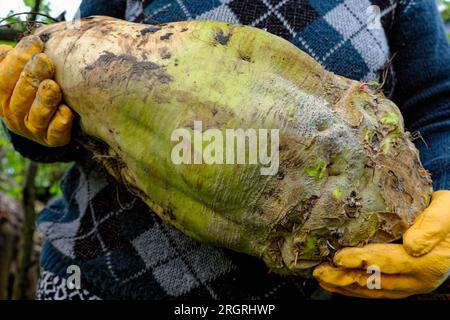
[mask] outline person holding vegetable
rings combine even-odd
[[[160,23],[192,19],[215,20],[252,25],[267,30],[292,42],[334,73],[364,82],[384,82],[383,90],[401,108],[408,130],[421,133],[423,140],[416,140],[424,167],[432,173],[435,191],[430,205],[404,235],[402,244],[370,244],[360,248],[345,248],[336,253],[333,264],[325,263],[315,268],[314,275],[324,290],[348,296],[371,298],[400,298],[431,292],[444,283],[450,272],[450,83],[450,46],[434,2],[427,0],[412,1],[390,0],[365,1],[355,0],[326,1],[212,0],[96,1],[84,0],[81,5],[81,16],[105,15],[143,23]],[[75,161],[62,182],[63,198],[53,200],[38,217],[38,226],[47,239],[41,254],[41,276],[38,292],[38,299],[152,299],[233,298],[252,299],[276,298],[306,299],[327,297],[312,282],[296,277],[285,277],[268,273],[263,263],[255,258],[197,243],[166,225],[141,202],[108,175],[90,155],[70,139],[75,116],[63,102],[60,86],[53,79],[55,70],[52,62],[43,52],[44,44],[38,36],[24,38],[15,48],[0,46],[0,115],[9,131],[11,142],[22,155],[38,162]],[[371,265],[378,266],[381,272],[381,288],[371,290],[367,286],[368,275],[366,268]],[[80,269],[81,288],[69,288],[67,280],[74,265]],[[368,18],[369,9],[379,8],[379,24]]]

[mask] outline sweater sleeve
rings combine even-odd
[[[393,65],[397,81],[395,88],[393,100],[400,108],[404,117],[406,127],[416,138],[415,143],[419,150],[421,159],[425,168],[432,174],[434,189],[450,189],[450,45],[441,18],[434,1],[426,0],[404,1],[400,0],[397,8],[396,21],[389,36],[391,52],[395,55]]]
[[[75,160],[79,156],[81,151],[79,146],[75,143],[71,143],[67,146],[54,148],[46,147],[25,138],[19,135],[15,134],[8,130],[4,122],[0,120],[0,130],[4,130],[7,136],[17,152],[18,152],[24,157],[32,160],[38,162],[46,163],[63,162],[70,162]]]
[[[1,126],[0,130],[4,130],[6,134],[13,146],[15,150],[21,154],[22,156],[34,161],[39,162],[47,163],[60,162],[70,162],[75,160],[76,148],[71,142],[68,146],[61,147],[57,147],[53,148],[44,146],[27,139],[8,130],[8,129],[2,120],[0,120]]]
[[[67,162],[74,161],[81,151],[75,143],[71,143],[67,146],[63,147],[53,148],[46,147],[22,137],[8,130],[4,124],[2,124],[14,147],[21,155],[34,161],[50,163],[53,162]],[[105,15],[123,19],[125,14],[126,4],[126,0],[83,0],[80,6],[81,18],[93,15]]]
[[[126,4],[127,0],[83,0],[80,6],[80,10],[81,18],[95,15],[99,15],[108,16],[121,19],[125,19]]]

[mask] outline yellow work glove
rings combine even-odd
[[[15,48],[0,44],[0,116],[11,131],[22,136],[46,146],[55,147],[64,146],[70,142],[73,114],[69,107],[61,103],[62,95],[60,87],[55,81],[51,80],[54,76],[55,68],[51,60],[43,52],[44,44],[38,36],[29,36],[20,41]]]
[[[450,191],[438,191],[433,194],[431,205],[416,219],[415,224],[403,235],[403,244],[370,244],[360,248],[345,248],[337,252],[334,258],[334,266],[329,263],[320,264],[314,271],[314,276],[325,290],[349,296],[368,298],[402,298],[417,294],[428,293],[439,287],[446,279],[450,272]],[[381,274],[380,289],[369,289],[368,282],[374,279],[373,267],[378,268]]]

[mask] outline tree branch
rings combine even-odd
[[[39,13],[42,0],[35,0],[35,3],[32,12],[29,16],[29,21],[32,22],[36,21],[38,13]]]
[[[8,19],[16,16],[28,14],[28,15],[33,14],[37,16],[37,15],[45,17],[54,21],[55,22],[59,22],[58,20],[49,15],[43,13],[35,12],[19,12],[21,13],[16,13],[9,16],[1,20],[0,19],[0,24],[4,22]]]
[[[22,32],[18,30],[11,29],[5,28],[0,28],[0,40],[9,41],[16,41],[20,39],[22,35]]]
[[[13,295],[13,299],[27,299],[26,294],[29,281],[28,271],[31,265],[31,260],[33,245],[33,241],[35,229],[35,220],[36,214],[34,204],[35,206],[36,191],[35,180],[38,170],[37,163],[33,162],[30,162],[26,171],[25,183],[22,194],[22,202],[24,213],[24,223],[22,229],[19,250],[18,271],[14,280]]]

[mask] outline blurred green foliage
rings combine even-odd
[[[49,1],[41,1],[40,7],[39,8],[39,12],[47,14],[50,12],[50,6],[48,2]],[[34,8],[35,4],[35,0],[23,0],[24,4],[29,8],[30,8],[30,11]]]
[[[450,38],[450,0],[440,0],[440,8],[441,14],[445,24],[446,24],[446,29],[448,34],[449,40]]]
[[[5,45],[9,45],[14,46],[15,44],[15,42],[9,41],[4,41],[0,40],[0,45],[4,44]]]
[[[446,22],[450,22],[450,0],[441,0],[442,6],[443,9],[441,13],[444,21]]]
[[[25,31],[27,24],[24,22],[28,19],[26,14],[12,16],[16,14],[20,13],[11,11],[7,15],[5,23],[8,24],[16,30]],[[41,1],[39,12],[43,14],[50,14],[50,5],[48,1]],[[23,2],[27,8],[26,12],[32,12],[35,5],[35,0],[23,0]],[[44,23],[50,23],[53,21],[46,17],[38,15],[36,19]]]
[[[10,195],[18,199],[20,199],[25,176],[28,160],[22,157],[19,153],[14,150],[2,128],[0,131],[0,192]],[[37,194],[37,198],[43,202],[47,201],[52,197],[61,195],[61,191],[59,187],[59,181],[70,164],[59,164],[38,164],[38,173],[35,181]]]

